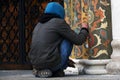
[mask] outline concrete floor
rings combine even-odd
[[[66,76],[64,77],[48,78],[37,78],[32,75],[32,71],[30,70],[0,70],[0,80],[120,80],[120,75],[80,75],[76,74],[66,73]]]

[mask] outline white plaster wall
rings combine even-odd
[[[111,0],[111,3],[112,7],[111,5],[112,11],[112,29],[113,35],[113,39],[120,39],[120,0]]]

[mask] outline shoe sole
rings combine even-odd
[[[49,69],[46,69],[38,71],[36,77],[47,78],[52,76],[52,73]]]

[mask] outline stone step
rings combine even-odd
[[[64,77],[50,78],[36,78],[32,75],[32,71],[30,70],[0,70],[0,80],[120,80],[120,75],[84,75],[70,74],[66,74],[66,76]]]

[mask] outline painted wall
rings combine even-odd
[[[70,23],[71,28],[77,33],[79,33],[79,32],[82,27],[81,28],[81,23],[86,22],[90,23],[89,24],[89,27],[90,37],[86,43],[81,46],[77,46],[75,44],[73,50],[72,54],[72,57],[75,58],[79,58],[86,59],[84,58],[93,59],[109,59],[111,54],[112,54],[112,46],[111,48],[112,35],[111,12],[111,5],[110,0],[64,0],[66,13],[66,20],[69,25]],[[87,47],[88,45],[89,47],[89,48]]]

